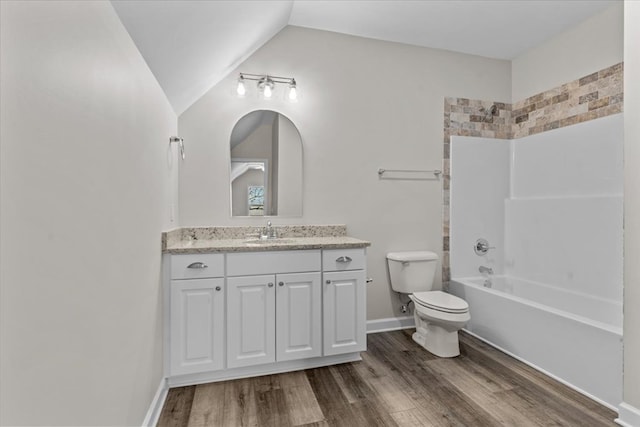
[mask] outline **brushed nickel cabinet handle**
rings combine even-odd
[[[347,263],[352,261],[352,258],[348,256],[342,256],[338,258],[337,257],[336,262],[341,263]]]
[[[206,263],[201,262],[194,262],[187,266],[187,268],[194,269],[204,269],[209,267],[205,264]]]

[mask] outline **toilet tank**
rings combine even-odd
[[[409,294],[432,290],[436,270],[438,263],[438,254],[427,251],[413,251],[411,252],[393,252],[387,254],[387,261],[389,270],[392,289],[397,292]]]

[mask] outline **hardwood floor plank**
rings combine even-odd
[[[224,419],[224,405],[225,407],[224,391],[226,384],[220,382],[218,383],[210,383],[197,386],[193,400],[190,416],[188,422],[188,427],[193,427],[216,426],[223,425]]]
[[[255,426],[259,425],[258,421],[256,399],[253,384],[251,379],[242,379],[235,381],[230,381],[225,383],[224,396],[225,401],[224,410],[222,421],[222,425],[227,426]]]
[[[339,364],[341,365],[330,366],[329,370],[349,403],[355,403],[365,398],[372,393],[370,388],[360,377],[356,370],[356,366],[353,364]]]
[[[404,392],[402,387],[397,384],[393,377],[389,376],[374,377],[365,375],[369,373],[363,365],[359,365],[355,368],[362,376],[368,385],[371,392],[370,396],[374,396],[379,403],[383,405],[385,411],[392,413],[406,410],[414,408],[413,400]]]
[[[396,412],[391,414],[392,417],[399,427],[418,427],[430,425],[426,423],[421,411],[418,408],[414,408],[403,411]]]
[[[467,356],[481,363],[497,377],[509,378],[518,384],[518,391],[523,399],[535,400],[548,405],[545,410],[550,413],[563,414],[570,422],[589,425],[610,425],[616,414],[612,411],[572,389],[499,351],[494,349],[482,342],[465,334],[464,340]]]
[[[326,420],[322,420],[322,421],[306,424],[303,426],[300,427],[329,427],[330,425]]]
[[[347,399],[342,392],[338,384],[333,377],[328,369],[317,368],[305,371],[310,385],[314,393],[316,400],[322,411],[325,417],[335,411],[339,411],[348,410],[350,405]]]
[[[322,421],[324,420],[324,416],[309,382],[303,370],[295,372],[284,374],[280,377],[280,383],[283,390],[286,402],[286,407],[291,425],[296,426],[305,425]]]
[[[425,367],[426,363],[416,363],[416,359],[421,362],[423,358],[411,351],[398,351],[394,350],[393,342],[385,337],[380,337],[371,343],[369,350],[375,354],[380,353],[396,366],[400,367],[399,373],[415,390],[419,391],[428,407],[422,407],[425,411],[438,413],[442,418],[446,418],[448,422],[456,423],[467,426],[479,425],[483,426],[500,425],[499,421],[493,417],[482,407],[461,392],[445,378],[430,370]],[[426,358],[432,360],[438,360],[430,357]],[[419,349],[424,350],[415,344]]]
[[[564,426],[564,423],[558,421],[554,415],[549,413],[537,402],[532,402],[520,397],[518,393],[518,388],[513,389],[508,391],[496,393],[496,397],[506,404],[510,406],[516,411],[521,414],[536,425],[548,427],[557,426]]]
[[[390,414],[381,408],[374,398],[369,398],[351,405],[354,413],[358,414],[358,419],[364,421],[363,426],[380,426],[397,427],[397,423],[393,419]]]
[[[174,427],[187,427],[190,414],[196,386],[189,386],[187,387],[183,387],[170,389],[161,412],[158,423],[159,426]]]
[[[478,405],[483,408],[501,425],[509,425],[525,427],[533,427],[538,425],[522,414],[512,409],[514,408],[496,396],[494,391],[485,389],[479,378],[469,375],[467,371],[460,369],[455,360],[451,359],[439,359],[425,362],[425,365],[431,370],[437,373],[458,389],[458,391],[466,396]]]
[[[286,402],[285,394],[280,385],[279,378],[276,374],[267,376],[254,378],[254,384],[257,413],[257,417],[260,426],[286,427],[291,425],[288,414]]]
[[[614,412],[607,408],[465,333],[460,333],[461,354],[458,358],[444,359],[435,357],[411,339],[412,329],[368,335],[368,352],[362,353],[362,361],[303,371],[170,389],[160,417],[158,427],[233,426],[349,426],[431,426],[435,427],[550,426],[613,427]]]

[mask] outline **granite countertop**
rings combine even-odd
[[[320,249],[331,249],[362,248],[370,246],[370,242],[346,236],[346,225],[313,225],[311,226],[274,226],[279,238],[271,240],[262,240],[258,238],[256,233],[257,227],[214,227],[182,228],[163,233],[162,238],[162,253],[177,254],[228,252],[245,252]]]

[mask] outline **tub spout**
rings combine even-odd
[[[483,274],[485,274],[485,273],[490,275],[493,274],[493,269],[489,267],[484,266],[480,266],[479,268],[479,272]]]

